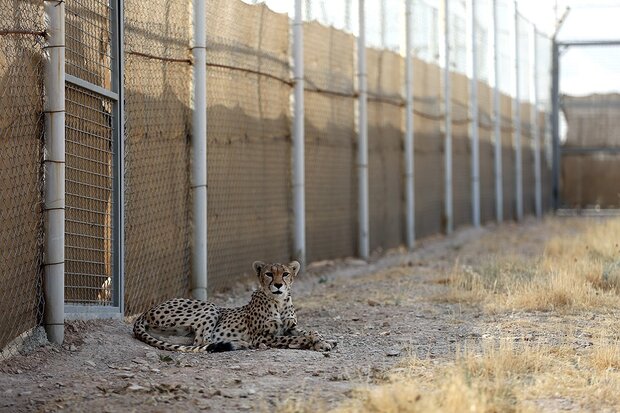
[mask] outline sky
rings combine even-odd
[[[549,36],[554,35],[557,21],[569,7],[568,13],[558,33],[558,39],[562,41],[579,40],[620,40],[620,0],[518,0],[519,12],[528,20],[534,23],[539,30]],[[600,47],[571,47],[561,57],[561,92],[573,95],[583,95],[598,93],[620,92],[620,45]],[[395,28],[402,27],[403,0],[366,0],[367,25],[368,41],[371,46],[373,41],[380,41],[380,18],[374,17],[379,15],[380,5],[383,1],[386,9],[386,27],[390,28],[383,39],[396,50],[402,43],[402,34]],[[327,20],[333,25],[339,28],[347,28],[345,16],[347,3],[350,3],[351,30],[356,33],[357,0],[305,0],[303,8],[311,11],[312,17]],[[294,0],[266,0],[267,5],[275,11],[292,14]],[[416,3],[420,13],[428,12],[428,8],[439,8],[444,0],[414,0],[414,23]],[[489,12],[492,0],[477,0],[479,14]],[[466,0],[451,0],[452,8],[465,10]],[[512,7],[512,0],[499,0],[507,9]],[[514,55],[514,49],[504,52],[507,60]],[[458,59],[464,67],[466,55],[461,53]],[[502,24],[511,25],[511,19],[505,19]],[[507,78],[506,82],[513,84],[515,79]],[[243,0],[249,3],[254,3],[260,0]],[[505,41],[509,41],[509,34],[506,30]],[[486,56],[489,63],[492,56]],[[506,70],[510,65],[506,63]]]

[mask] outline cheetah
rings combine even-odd
[[[249,303],[243,306],[234,308],[221,308],[209,302],[182,298],[171,299],[155,306],[141,315],[134,323],[134,333],[135,337],[154,347],[165,350],[187,352],[217,352],[271,347],[276,348],[303,349],[327,352],[336,347],[336,341],[326,339],[316,331],[306,331],[298,327],[296,315],[291,296],[291,286],[300,269],[300,262],[292,261],[287,266],[279,263],[267,264],[261,261],[256,261],[251,265],[259,281],[259,287],[252,295]],[[195,334],[193,345],[182,345],[170,343],[156,338],[148,332],[149,328],[164,330],[188,331]]]

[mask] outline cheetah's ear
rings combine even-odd
[[[261,261],[255,261],[254,263],[253,261],[252,267],[258,277],[260,274],[262,270],[265,266],[266,265],[265,262]]]
[[[300,263],[297,261],[293,261],[288,264],[289,268],[293,271],[293,276],[296,276],[298,273],[300,269]]]

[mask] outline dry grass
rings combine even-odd
[[[620,384],[619,358],[618,347],[597,347],[584,355],[578,354],[569,345],[545,346],[529,344],[519,345],[507,340],[485,342],[481,351],[463,351],[457,356],[456,361],[433,365],[431,361],[409,360],[410,365],[406,372],[393,377],[392,382],[362,390],[352,399],[333,411],[334,413],[381,412],[401,412],[406,413],[429,412],[456,413],[461,412],[534,412],[567,408],[581,410],[614,411],[620,404],[620,396],[617,391]]]
[[[537,311],[562,310],[583,310],[601,308],[620,308],[620,219],[600,222],[591,221],[591,225],[587,226],[582,233],[554,237],[541,246],[541,253],[533,257],[497,253],[476,267],[460,265],[457,261],[449,277],[450,291],[440,299],[451,302],[482,303],[489,311],[517,310]],[[510,250],[510,245],[504,245],[506,250]]]
[[[396,367],[389,382],[364,388],[334,411],[339,413],[370,412],[530,412],[566,410],[617,411],[620,407],[620,330],[617,322],[620,306],[620,220],[579,222],[568,232],[561,220],[552,219],[544,224],[548,230],[558,234],[539,246],[537,254],[520,253],[519,244],[533,241],[514,233],[492,234],[478,241],[471,258],[464,250],[448,275],[436,283],[447,284],[447,291],[434,299],[480,306],[494,319],[485,326],[499,335],[466,344],[450,360],[423,360],[412,356]],[[505,337],[515,330],[536,338]],[[481,249],[492,252],[492,257],[479,255]]]

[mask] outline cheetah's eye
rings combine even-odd
[[[271,272],[266,272],[265,275],[271,278],[273,278],[273,273]]]
[[[283,275],[283,277],[286,277],[290,275],[288,272],[284,272]]]

